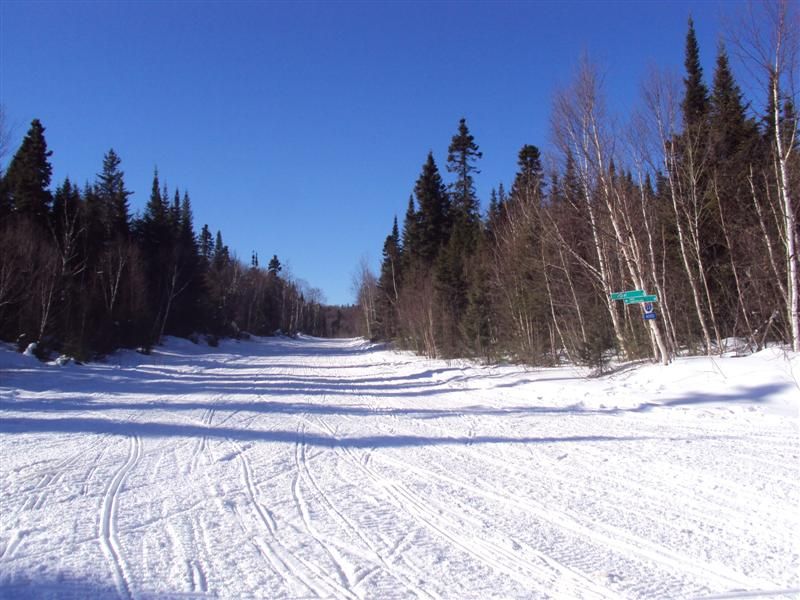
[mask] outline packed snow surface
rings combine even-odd
[[[745,358],[681,358],[670,366],[640,365],[593,379],[573,368],[541,369],[432,361],[351,340],[300,339],[228,340],[215,349],[172,338],[149,356],[124,351],[102,363],[59,366],[0,349],[0,598],[455,598],[791,598],[800,596],[800,448],[798,442],[799,357],[772,349]]]

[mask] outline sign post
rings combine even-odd
[[[632,291],[619,292],[611,293],[610,297],[612,301],[613,300],[624,300],[629,298],[633,298],[645,296],[644,290],[630,290]]]
[[[648,294],[643,290],[631,290],[627,291],[610,293],[610,299],[616,301],[622,300],[625,305],[642,304],[642,316],[645,321],[654,321],[658,318],[653,305],[658,302],[658,296]],[[650,326],[651,334],[653,334],[654,352],[656,355],[660,353],[664,365],[669,364],[669,358],[668,351],[662,339],[657,323],[653,322]],[[656,350],[655,344],[659,349]]]
[[[640,295],[642,296],[626,297],[622,299],[626,305],[641,303],[653,303],[658,301],[657,296],[655,295]]]
[[[639,304],[643,304],[643,318],[646,320],[655,320],[657,316],[654,310],[653,303],[659,302],[657,296],[648,294],[643,290],[629,290],[631,291],[617,292],[610,294],[610,298],[615,301],[622,300],[625,305]]]

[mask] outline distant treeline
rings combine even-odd
[[[361,273],[359,298],[364,332],[375,338],[388,339],[427,355],[445,357],[467,356],[517,360],[542,366],[567,361],[599,365],[613,352],[627,360],[650,356],[667,363],[676,352],[716,352],[732,337],[745,340],[754,351],[771,340],[799,346],[797,253],[800,170],[794,82],[798,80],[798,28],[796,4],[777,2],[756,5],[764,22],[750,23],[755,34],[737,40],[737,46],[762,84],[763,96],[751,105],[745,100],[731,70],[725,46],[719,45],[710,89],[705,83],[693,23],[689,21],[683,81],[656,73],[643,86],[642,108],[621,128],[606,113],[598,68],[584,58],[571,85],[555,95],[552,118],[555,149],[546,169],[537,146],[522,146],[510,190],[501,184],[492,192],[487,214],[481,215],[473,181],[482,155],[463,118],[448,147],[446,170],[452,177],[446,185],[432,154],[427,155],[400,228],[396,219],[385,242],[380,274]],[[644,320],[642,305],[611,300],[611,293],[639,289],[657,296],[655,320]]]
[[[158,172],[154,175],[150,197],[142,216],[132,217],[120,157],[109,149],[96,180],[80,188],[67,179],[52,193],[50,189],[52,169],[42,124],[35,119],[0,181],[0,339],[17,342],[21,348],[35,341],[42,357],[56,350],[82,360],[121,347],[149,348],[165,335],[188,336],[204,333],[212,343],[220,336],[239,336],[243,331],[266,336],[278,332],[333,336],[353,333],[354,309],[323,306],[320,292],[285,275],[277,255],[262,269],[254,252],[248,266],[232,255],[218,230],[213,236],[207,224],[196,234],[189,193],[171,192],[159,183]]]

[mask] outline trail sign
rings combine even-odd
[[[627,297],[623,298],[625,305],[640,303],[648,303],[657,302],[658,300],[656,295],[640,295],[642,296],[631,297]]]
[[[644,290],[630,290],[630,291],[611,293],[610,297],[612,301],[613,300],[624,300],[630,298],[643,297],[645,294]]]

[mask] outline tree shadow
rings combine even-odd
[[[119,592],[113,585],[97,582],[85,577],[77,577],[73,575],[65,575],[61,577],[49,578],[23,573],[7,573],[0,578],[0,599],[17,600],[54,600],[119,599]]]
[[[257,385],[246,388],[239,386],[211,386],[199,384],[163,385],[151,382],[143,387],[126,388],[122,391],[107,394],[108,398],[98,400],[96,383],[85,391],[59,392],[55,399],[0,400],[0,410],[8,413],[51,413],[60,414],[122,410],[172,413],[190,411],[201,411],[214,407],[218,412],[291,415],[300,414],[378,418],[386,416],[422,419],[438,419],[459,418],[466,415],[476,417],[516,417],[558,415],[585,416],[644,412],[658,408],[663,409],[704,404],[764,403],[791,386],[786,382],[744,387],[729,392],[693,394],[640,404],[628,408],[610,407],[593,408],[578,404],[558,406],[546,405],[523,405],[489,406],[477,404],[453,407],[371,406],[356,402],[346,404],[325,402],[278,400],[273,398],[292,396],[350,396],[355,399],[370,392],[379,399],[401,399],[405,396],[417,398],[434,395],[469,391],[468,388],[452,390],[447,389],[427,390],[416,387],[404,392],[375,392],[387,386],[352,389],[347,387],[319,386],[308,383],[291,387]],[[217,400],[191,400],[192,394],[220,396]],[[259,397],[255,400],[240,401],[233,399],[238,394]],[[158,398],[145,401],[129,400],[141,396]],[[173,394],[175,400],[163,400]]]
[[[749,403],[762,404],[768,402],[772,396],[778,395],[793,387],[787,381],[783,383],[774,383],[751,386],[741,386],[732,391],[719,393],[696,392],[679,397],[656,402],[646,402],[627,410],[631,412],[643,412],[658,408],[664,408],[718,403],[723,404]]]
[[[194,425],[178,423],[131,421],[84,417],[75,418],[67,417],[55,418],[11,417],[0,420],[0,433],[13,434],[44,433],[91,434],[121,436],[137,436],[147,438],[181,438],[204,437],[250,442],[267,442],[293,444],[302,442],[314,446],[328,448],[340,447],[364,449],[454,445],[499,444],[533,444],[619,442],[627,442],[647,440],[679,441],[683,438],[670,437],[629,435],[625,436],[589,435],[565,436],[561,437],[545,436],[540,437],[530,436],[513,437],[505,436],[427,436],[405,435],[378,435],[334,437],[293,430],[242,428]],[[691,436],[692,440],[703,439],[703,436]]]

